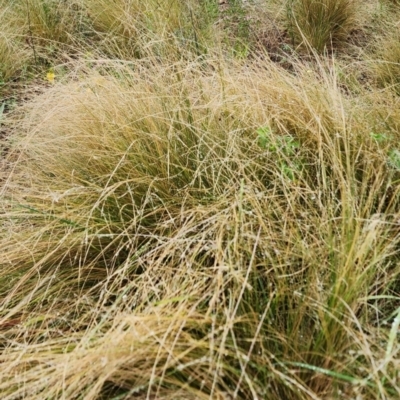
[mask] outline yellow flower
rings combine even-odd
[[[51,70],[49,70],[46,75],[47,80],[51,83],[54,83],[55,77],[55,75],[53,71]]]

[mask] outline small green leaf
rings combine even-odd
[[[398,170],[400,170],[400,151],[396,149],[392,149],[389,153],[389,164],[394,168]]]
[[[271,131],[270,127],[266,126],[265,127],[261,127],[257,129],[257,133],[259,137],[267,137],[271,135]]]
[[[285,163],[282,163],[281,166],[281,170],[284,176],[290,180],[290,181],[294,181],[295,179],[294,169],[290,167]]]
[[[380,143],[388,140],[388,138],[386,134],[385,134],[370,132],[370,134],[371,138],[375,140],[376,142]]]
[[[259,136],[258,139],[259,146],[264,149],[266,149],[267,148],[268,140],[267,138],[263,136]]]
[[[283,137],[281,141],[282,141],[283,152],[288,156],[294,155],[295,154],[297,149],[300,147],[300,143],[291,136],[289,135],[287,135]]]
[[[260,147],[264,149],[267,149],[271,151],[276,151],[276,146],[273,145],[271,141],[271,131],[270,127],[266,126],[265,127],[261,127],[257,129],[258,141]]]

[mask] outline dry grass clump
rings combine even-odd
[[[342,45],[346,39],[350,31],[358,26],[357,20],[361,4],[357,1],[347,0],[322,0],[318,1],[312,0],[291,0],[287,2],[287,13],[289,32],[293,39],[298,44],[302,44],[313,47],[317,52],[323,52],[325,49]]]
[[[21,28],[13,23],[15,15],[13,13],[7,1],[1,1],[0,4],[0,80],[1,84],[12,78],[15,78],[21,70],[27,63],[29,59],[29,53],[27,52],[26,47],[23,43],[23,38],[22,36],[23,32]]]
[[[360,395],[367,399],[394,398],[400,394],[397,378],[399,363],[397,338],[399,295],[399,212],[399,169],[393,157],[399,139],[391,128],[400,122],[400,115],[388,106],[375,113],[376,100],[349,101],[337,89],[335,73],[321,65],[315,76],[299,65],[294,76],[263,60],[229,67],[221,61],[174,64],[168,67],[143,61],[134,64],[103,61],[94,68],[78,67],[73,75],[23,107],[23,115],[7,143],[8,154],[4,164],[1,187],[0,264],[0,391],[2,399],[27,398],[101,399],[166,398],[318,399]]]
[[[375,74],[378,85],[382,87],[389,87],[398,95],[400,95],[400,27],[397,26],[392,29],[383,37],[378,41],[373,70]]]
[[[165,0],[159,1],[119,0],[112,2],[108,0],[84,0],[83,3],[86,9],[94,31],[99,41],[98,47],[108,54],[126,59],[139,58],[152,54],[161,57],[167,56],[170,60],[174,56],[179,58],[185,51],[193,51],[198,54],[206,52],[206,45],[212,43],[211,26],[215,16],[212,12],[208,12],[209,2],[196,2],[190,1],[186,2]]]
[[[27,0],[14,5],[22,22],[26,27],[29,38],[36,46],[53,47],[61,43],[68,44],[72,43],[78,26],[80,22],[79,4],[76,0],[67,2],[54,0]]]

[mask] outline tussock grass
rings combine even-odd
[[[295,42],[309,46],[321,53],[326,49],[343,45],[350,31],[357,27],[358,16],[361,3],[356,1],[344,0],[323,0],[319,1],[309,0],[291,0],[287,2],[287,11],[288,23],[290,34]]]
[[[134,64],[109,61],[88,68],[84,62],[76,66],[75,72],[24,106],[22,116],[9,139],[1,190],[0,272],[1,290],[0,329],[2,398],[185,398],[312,399],[359,395],[368,398],[395,398],[399,395],[396,320],[398,303],[399,178],[394,155],[399,138],[393,128],[400,122],[400,114],[382,99],[363,95],[351,100],[340,92],[333,69],[320,60],[314,74],[298,63],[294,75],[262,59],[244,65],[212,59],[196,63],[180,62],[167,66],[144,60]]]
[[[399,42],[400,36],[400,27],[396,26],[378,41],[376,55],[376,59],[373,67],[378,84],[382,87],[390,87],[398,96],[400,93],[400,46]]]
[[[84,0],[69,2],[42,0],[8,3],[0,1],[1,30],[0,45],[3,79],[11,80],[5,101],[0,100],[0,399],[332,399],[336,398],[399,399],[399,245],[400,115],[394,69],[383,79],[383,65],[395,66],[394,33],[396,8],[369,4],[356,19],[354,2],[280,2],[254,3],[230,2],[126,1]],[[352,28],[364,26],[351,38],[354,46],[329,59],[324,50],[341,47]],[[373,57],[365,48],[374,29],[386,37]],[[261,50],[264,16],[275,37]],[[285,32],[288,22],[278,10],[288,11],[295,47]],[[301,43],[312,49],[307,56],[302,55]],[[18,80],[20,68],[27,68],[25,79]],[[381,26],[391,26],[391,32],[383,32]]]
[[[0,26],[1,24],[0,33],[0,82],[3,83],[7,82],[10,78],[14,78],[28,62],[29,58],[29,54],[22,40],[22,28],[13,24],[15,16],[10,6],[7,3],[9,2],[2,1],[0,4]]]
[[[79,12],[79,3],[76,1],[67,2],[51,0],[28,0],[19,2],[14,5],[20,19],[19,23],[24,24],[27,30],[27,34],[34,45],[46,47],[51,49],[61,43],[68,44],[72,43],[80,22],[81,16]]]
[[[98,41],[98,47],[108,54],[126,59],[147,57],[151,54],[158,57],[178,58],[188,51],[199,55],[207,52],[207,45],[212,45],[214,41],[213,35],[216,31],[211,27],[216,18],[216,6],[209,1],[198,2],[190,1],[186,2],[176,1],[157,1],[153,0],[144,2],[137,0],[132,1],[122,0],[111,2],[107,0],[83,0],[84,5]]]

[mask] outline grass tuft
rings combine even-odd
[[[382,87],[389,87],[395,94],[400,95],[400,46],[399,42],[400,36],[400,28],[395,28],[383,38],[380,41],[378,45],[377,55],[377,59],[375,63],[374,71],[376,76],[378,85]]]
[[[297,44],[302,44],[311,47],[320,53],[327,49],[343,45],[350,31],[357,27],[357,16],[360,5],[357,1],[343,0],[323,0],[319,1],[309,0],[290,0],[287,4],[287,15],[289,31],[293,41]]]
[[[270,1],[266,5],[231,2],[178,2],[81,0],[78,4],[31,0],[30,18],[0,0],[9,42],[30,53],[23,76],[11,68],[0,109],[0,399],[6,399],[273,399],[332,399],[336,398],[395,399],[400,397],[398,339],[400,300],[399,290],[400,202],[400,106],[392,83],[376,85],[379,74],[367,53],[365,31],[393,25],[393,15],[385,15],[386,7],[362,16],[369,25],[352,38],[353,46],[328,57],[324,49],[342,44],[344,37],[330,24],[329,41],[313,45],[296,15],[297,39],[315,48],[306,55],[291,43],[278,10],[288,4]],[[267,30],[276,34],[263,51],[260,21],[268,15]],[[339,11],[348,18],[341,26],[351,28],[345,3]],[[67,36],[56,36],[62,25]],[[332,15],[321,14],[325,23]]]
[[[93,399],[110,385],[134,393],[156,394],[171,390],[214,397],[224,392],[245,398],[265,396],[265,381],[272,396],[315,396],[322,389],[330,393],[347,375],[360,379],[341,355],[349,349],[360,349],[353,326],[369,308],[358,299],[379,293],[396,275],[395,269],[377,276],[376,271],[385,270],[399,240],[390,218],[397,218],[398,201],[383,202],[391,182],[384,152],[373,155],[374,141],[361,133],[328,73],[319,87],[312,80],[283,74],[270,64],[262,82],[256,78],[262,72],[255,66],[242,76],[241,68],[204,75],[205,64],[177,64],[169,71],[147,63],[122,66],[111,61],[97,73],[80,66],[75,74],[80,79],[58,84],[26,106],[26,115],[13,137],[8,156],[10,173],[2,189],[3,221],[8,227],[2,238],[2,272],[3,322],[16,321],[31,332],[32,347],[28,347],[15,368],[26,371],[3,376],[3,390],[38,399],[46,389],[47,396],[75,398],[80,392]],[[5,341],[3,362],[15,357],[18,345]],[[366,389],[376,388],[375,377],[370,377]],[[55,383],[66,367],[62,388]],[[41,352],[40,341],[45,340],[51,347]],[[25,383],[15,393],[16,377]],[[309,371],[324,374],[314,381]],[[47,378],[38,382],[39,369]],[[315,366],[305,374],[304,365]],[[206,68],[216,70],[212,61]]]
[[[3,84],[19,75],[27,63],[28,65],[29,54],[23,42],[22,35],[22,30],[20,26],[16,26],[13,22],[15,15],[9,5],[3,0],[0,4],[0,22],[1,26],[0,31],[0,84]]]

